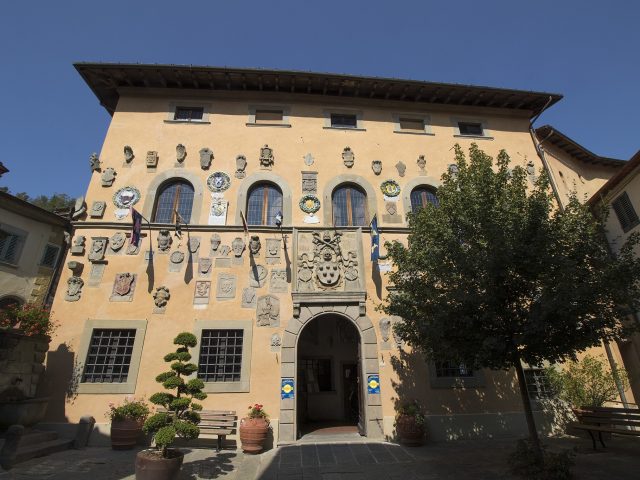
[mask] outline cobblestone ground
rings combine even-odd
[[[218,453],[210,449],[182,449],[187,453],[179,479],[184,480],[212,479],[235,480],[387,480],[493,479],[507,480],[512,478],[508,473],[506,458],[514,446],[515,440],[484,440],[431,444],[418,448],[407,448],[388,443],[335,442],[328,444],[301,444],[278,448],[256,456],[245,455],[238,451],[228,450]],[[135,479],[134,462],[136,451],[114,451],[108,448],[89,448],[82,451],[70,450],[20,464],[8,472],[0,473],[1,480],[131,480]],[[610,441],[606,450],[592,451],[590,441],[584,439],[564,438],[548,440],[551,449],[578,447],[575,472],[577,480],[590,480],[614,478],[618,480],[637,479],[640,468],[640,438],[616,438]]]

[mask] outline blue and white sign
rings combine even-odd
[[[380,386],[379,375],[375,374],[376,375],[369,375],[367,381],[368,394],[380,394]]]
[[[294,383],[294,379],[290,378],[292,379],[282,379],[281,390],[281,398],[284,399],[294,398],[294,390],[295,392]]]

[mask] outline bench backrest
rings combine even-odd
[[[636,427],[640,427],[640,412],[636,411],[631,412],[627,411],[618,411],[626,409],[618,409],[613,411],[609,410],[604,410],[600,407],[585,409],[573,409],[574,412],[580,423],[590,425],[630,426]]]

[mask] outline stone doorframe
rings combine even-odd
[[[352,322],[359,331],[361,346],[361,366],[362,372],[361,393],[364,397],[364,421],[367,438],[383,439],[383,418],[380,394],[367,394],[367,379],[369,375],[379,375],[378,350],[376,334],[371,321],[366,315],[364,295],[340,294],[323,294],[324,298],[308,298],[294,298],[294,317],[289,320],[282,339],[281,356],[281,380],[294,379],[294,398],[281,399],[280,407],[278,445],[296,442],[297,422],[297,347],[300,333],[309,322],[325,314],[335,314]]]

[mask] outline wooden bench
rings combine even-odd
[[[223,441],[225,440],[227,435],[235,434],[237,426],[237,415],[235,411],[209,410],[203,410],[197,413],[199,413],[202,419],[198,425],[200,429],[201,433],[212,434],[217,435],[217,451],[222,450]],[[157,412],[166,412],[166,410],[159,408]]]
[[[602,433],[609,433],[623,435],[640,436],[640,430],[636,429],[640,426],[640,410],[636,409],[632,409],[611,407],[582,407],[572,410],[578,419],[578,423],[570,425],[574,428],[587,431],[592,439],[594,451],[596,447],[595,433],[597,432],[599,441],[603,447],[606,447],[602,438]]]

